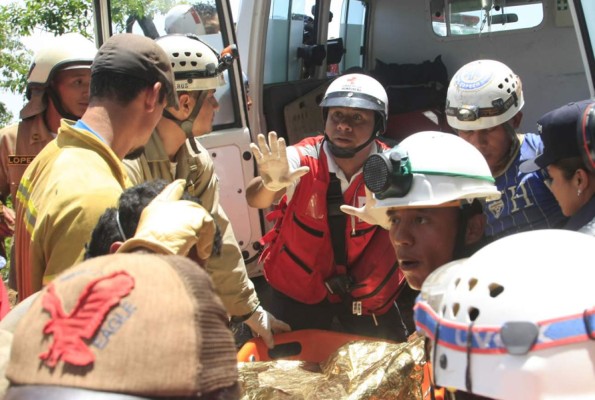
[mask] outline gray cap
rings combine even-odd
[[[111,36],[100,48],[91,67],[92,76],[98,72],[107,71],[134,76],[151,83],[160,81],[166,89],[167,95],[167,105],[178,108],[179,104],[174,82],[174,76],[168,56],[155,41],[147,37],[134,34],[127,33]]]

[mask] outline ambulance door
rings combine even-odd
[[[591,97],[595,99],[595,86],[594,82],[595,78],[595,1],[589,0],[572,0],[570,3],[571,11],[585,69]]]
[[[247,206],[244,193],[246,185],[254,176],[253,158],[249,149],[250,138],[247,115],[246,89],[238,60],[225,74],[226,86],[217,89],[216,96],[220,104],[220,109],[214,120],[212,133],[199,138],[200,142],[207,148],[214,162],[220,185],[220,201],[232,224],[236,237],[247,263],[258,257],[258,241],[263,234],[258,211]],[[228,0],[194,0],[188,1],[176,0],[172,1],[150,0],[142,2],[132,2],[125,0],[94,0],[96,22],[95,27],[99,46],[112,34],[130,32],[155,38],[170,33],[194,33],[218,51],[230,45],[236,45],[236,36],[231,7]]]
[[[318,105],[330,80],[350,67],[362,67],[368,2],[359,0],[242,0],[240,8],[237,30],[239,47],[243,58],[243,66],[247,69],[254,106],[249,113],[252,134],[274,130],[291,144],[305,137],[320,134],[323,129],[322,113]]]

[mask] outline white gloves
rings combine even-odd
[[[291,331],[291,327],[283,321],[278,320],[271,314],[265,310],[259,305],[254,312],[245,322],[256,335],[261,337],[270,350],[274,347],[273,333],[278,333]]]
[[[366,202],[364,206],[358,208],[347,205],[341,205],[340,207],[341,211],[349,215],[352,215],[372,225],[378,225],[388,230],[390,229],[390,220],[386,213],[387,209],[385,208],[373,208],[376,204],[376,200],[366,186],[365,190],[366,194]]]
[[[264,134],[259,134],[257,138],[258,145],[251,143],[250,147],[257,163],[264,187],[270,191],[276,192],[289,186],[302,176],[309,172],[309,167],[303,166],[291,172],[287,158],[285,140],[282,138],[277,139],[277,135],[273,130],[269,134],[268,146]]]

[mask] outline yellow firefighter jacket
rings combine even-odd
[[[82,260],[87,242],[100,216],[107,208],[115,206],[122,191],[130,184],[120,160],[102,140],[90,132],[73,127],[73,121],[62,120],[57,138],[46,146],[26,169],[18,189],[16,205],[15,260],[19,298],[23,299],[40,289],[62,271]]]
[[[170,182],[176,179],[185,179],[192,185],[188,189],[191,195],[198,197],[205,208],[211,212],[219,226],[223,236],[223,244],[220,256],[213,256],[209,259],[206,269],[214,282],[215,288],[230,315],[237,316],[248,314],[257,306],[258,300],[252,283],[247,276],[246,268],[229,220],[219,203],[219,182],[214,170],[214,164],[207,150],[196,139],[196,144],[199,151],[198,155],[193,151],[188,141],[180,148],[175,157],[176,166],[174,175],[171,168],[171,164],[163,146],[163,142],[155,130],[145,148],[144,154],[136,160],[123,160],[129,177],[133,184],[159,179],[164,179]]]

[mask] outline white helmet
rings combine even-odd
[[[374,111],[379,115],[381,123],[379,127],[375,130],[375,134],[383,133],[386,129],[388,114],[388,96],[383,86],[375,79],[369,76],[361,74],[348,74],[336,78],[329,86],[320,104],[322,108],[335,107],[346,107],[367,109]],[[326,119],[326,109],[324,113]]]
[[[480,152],[472,145],[455,135],[441,132],[427,131],[413,134],[405,139],[398,145],[386,152],[371,155],[364,164],[363,171],[365,183],[376,199],[375,208],[400,208],[436,206],[457,200],[468,200],[479,199],[494,200],[500,198],[501,194],[495,185],[488,164]]]
[[[478,60],[469,63],[460,68],[451,80],[448,90],[445,110],[448,123],[452,128],[460,130],[481,130],[500,125],[508,121],[520,111],[524,105],[524,98],[520,78],[507,66],[500,62],[492,60]]]
[[[197,10],[191,5],[184,4],[175,6],[168,11],[165,17],[165,30],[167,34],[188,34],[205,35],[206,31],[203,23]]]
[[[28,87],[47,87],[51,81],[55,73],[59,70],[79,68],[90,68],[97,51],[95,44],[78,33],[68,33],[63,35],[53,38],[49,44],[43,47],[35,54],[33,63],[28,74]]]
[[[219,54],[212,48],[194,35],[166,35],[155,40],[165,51],[168,55],[172,64],[176,85],[176,91],[198,91],[214,89],[225,84],[224,76],[222,72],[219,68],[220,60]]]
[[[47,89],[57,71],[69,69],[90,68],[97,51],[95,44],[78,33],[68,33],[54,38],[36,53],[27,78],[26,98],[30,101],[20,110],[20,119],[27,119],[44,111],[47,107],[47,94],[53,97],[54,104],[63,117],[71,119],[77,119],[77,117],[68,113],[62,106],[61,101],[55,93],[47,93]]]
[[[499,399],[595,399],[595,373],[593,368],[595,357],[595,301],[593,290],[591,261],[595,238],[578,232],[562,230],[538,230],[512,235],[496,241],[480,250],[471,257],[448,264],[434,271],[424,283],[415,307],[417,329],[433,340],[433,346],[430,356],[433,363],[434,380],[437,385]]]

